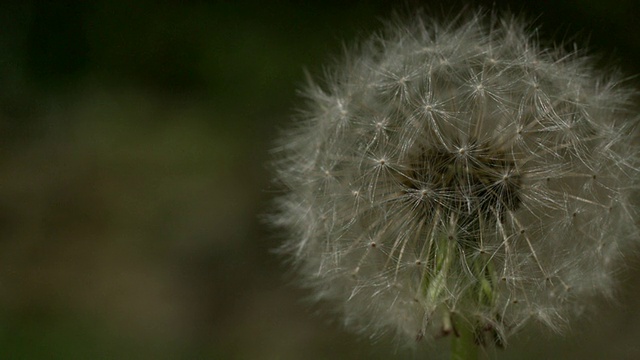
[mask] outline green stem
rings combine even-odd
[[[454,322],[457,334],[453,334],[451,346],[451,360],[474,360],[478,359],[478,350],[479,348],[476,342],[475,337],[474,329],[469,326],[470,325],[462,321]]]
[[[426,272],[422,284],[422,293],[428,304],[438,303],[443,293],[447,292],[447,287],[452,271],[456,272],[454,265],[459,254],[456,250],[456,245],[449,237],[441,236],[438,240],[433,257],[433,273]],[[443,334],[451,336],[451,360],[478,360],[480,344],[477,337],[478,325],[452,313],[446,313],[443,322]],[[476,284],[466,294],[468,301],[479,307],[491,306],[494,300],[494,280],[493,267],[481,258],[474,259],[471,269],[476,279]]]

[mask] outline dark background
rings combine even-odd
[[[285,265],[271,250],[278,246],[279,236],[259,221],[274,193],[265,164],[278,129],[286,125],[298,100],[296,90],[304,81],[304,68],[317,75],[325,63],[341,52],[342,44],[379,28],[394,9],[406,12],[421,6],[434,16],[474,10],[478,4],[525,14],[541,27],[540,37],[549,41],[587,44],[603,67],[619,67],[628,75],[640,74],[640,5],[636,0],[496,1],[408,1],[399,6],[393,1],[164,2],[103,0],[88,2],[12,2],[0,4],[0,359],[303,359],[426,358],[427,345],[415,353],[399,349],[385,340],[374,342],[345,333],[339,324],[315,313],[324,307],[304,303],[306,292],[291,285]],[[640,265],[637,254],[628,254],[617,303],[601,302],[601,312],[575,319],[565,337],[537,332],[535,325],[512,340],[508,349],[497,353],[503,359],[640,359]]]

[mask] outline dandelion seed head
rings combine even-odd
[[[639,115],[629,106],[637,93],[612,76],[600,73],[581,54],[542,48],[520,20],[506,16],[489,20],[480,14],[450,26],[420,17],[387,26],[385,30],[349,50],[341,63],[329,69],[321,84],[310,83],[305,90],[307,105],[291,129],[284,133],[276,153],[277,178],[287,191],[276,199],[277,210],[271,219],[288,233],[283,249],[293,260],[303,285],[312,288],[317,299],[329,302],[353,330],[373,336],[389,332],[408,340],[438,337],[456,330],[450,314],[473,326],[478,333],[488,333],[502,342],[529,322],[536,321],[558,331],[572,314],[588,305],[592,296],[613,293],[615,272],[624,253],[639,241],[633,197],[639,186],[640,153],[632,141]]]

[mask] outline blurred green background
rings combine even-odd
[[[428,13],[445,14],[475,7],[463,1],[406,1],[400,7],[393,1],[164,2],[103,0],[88,2],[17,1],[0,4],[0,359],[353,359],[424,358],[428,347],[412,353],[383,340],[374,342],[345,333],[337,322],[315,313],[324,307],[303,302],[307,293],[291,285],[287,269],[271,250],[278,246],[279,236],[259,221],[274,193],[265,164],[278,129],[286,125],[298,98],[295,90],[303,83],[305,67],[313,74],[357,36],[376,30],[394,9],[428,8]],[[540,335],[534,327],[518,336],[497,357],[507,359],[640,359],[640,265],[637,254],[628,254],[630,269],[620,273],[624,282],[616,304],[601,303],[602,312],[575,321],[567,337]],[[636,0],[531,1],[487,1],[474,3],[523,12],[542,26],[541,37],[558,41],[570,40],[577,34],[578,43],[589,43],[595,54],[603,54],[604,64],[613,59],[627,74],[640,74],[640,6]]]

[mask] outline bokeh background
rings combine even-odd
[[[304,81],[304,69],[315,75],[354,38],[378,29],[394,9],[405,12],[422,6],[435,15],[473,10],[477,4],[526,14],[540,26],[541,39],[586,43],[605,68],[615,64],[629,75],[640,74],[640,7],[637,0],[495,1],[406,1],[399,5],[393,1],[279,1],[159,2],[150,1],[98,0],[89,2],[47,1],[3,2],[0,8],[0,359],[361,359],[426,358],[438,351],[424,345],[416,352],[400,349],[384,339],[373,343],[345,332],[338,323],[322,315],[323,306],[305,303],[306,292],[293,286],[287,269],[273,252],[281,238],[260,221],[276,191],[270,183],[268,170],[269,148],[279,128],[286,126],[298,100],[296,90]],[[617,303],[600,302],[601,312],[576,320],[566,336],[543,335],[534,327],[515,338],[508,349],[495,354],[502,359],[640,359],[640,263],[638,254],[629,254]]]

